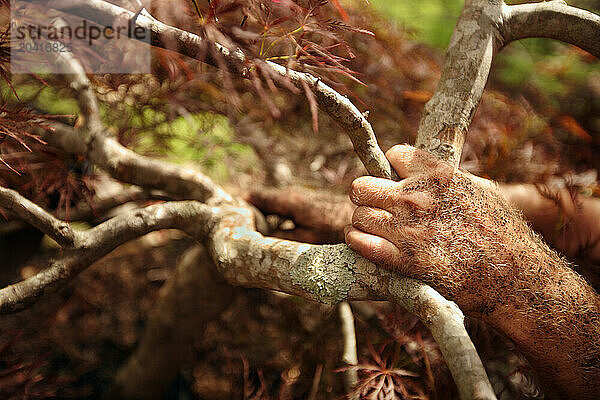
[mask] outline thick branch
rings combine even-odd
[[[2,187],[0,187],[0,206],[10,211],[26,222],[35,227],[53,239],[60,245],[64,247],[71,247],[77,244],[81,239],[78,233],[74,232],[71,228],[69,224],[57,219],[41,207],[22,196],[16,191]]]
[[[558,0],[544,2],[506,6],[503,11],[504,22],[502,31],[506,44],[519,39],[538,37],[550,38],[562,41],[580,47],[600,59],[600,16],[588,11],[569,6],[564,1]]]
[[[353,211],[356,207],[350,201],[347,195],[336,195],[329,192],[316,191],[300,187],[288,187],[283,189],[263,188],[256,188],[245,195],[246,200],[253,204],[266,215],[273,214],[291,218],[297,226],[309,228],[316,231],[343,232],[344,227],[351,223]]]
[[[480,101],[489,73],[494,53],[501,45],[499,30],[501,23],[502,2],[498,0],[467,0],[458,21],[447,50],[441,78],[435,93],[431,99],[425,106],[419,126],[416,146],[424,149],[458,167],[467,131]]]
[[[208,246],[213,259],[224,276],[233,284],[281,291],[324,303],[333,304],[346,300],[384,299],[398,303],[415,315],[430,329],[443,354],[463,399],[495,399],[484,368],[464,327],[462,313],[455,304],[446,300],[432,288],[421,282],[388,271],[357,255],[344,244],[318,246],[265,237],[252,230],[252,213],[248,210],[242,212],[236,211],[225,212],[213,231],[208,237]]]

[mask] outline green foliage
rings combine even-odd
[[[221,183],[228,179],[237,172],[250,170],[257,164],[257,158],[251,146],[240,143],[225,116],[207,112],[169,118],[164,110],[166,105],[158,100],[155,105],[139,107],[122,103],[118,110],[104,103],[100,104],[101,113],[107,125],[118,129],[127,129],[133,150],[146,154],[160,156],[176,163],[195,163],[210,177]],[[23,102],[32,104],[43,112],[56,115],[79,115],[79,108],[77,102],[69,91],[56,85],[46,86],[37,81],[15,84],[15,90]],[[0,91],[3,99],[15,98],[12,90],[4,83],[0,83]]]
[[[558,96],[566,94],[572,87],[584,84],[592,72],[600,72],[600,62],[587,62],[582,56],[582,52],[570,51],[572,47],[549,39],[526,39],[512,44],[498,54],[495,64],[495,79],[508,88],[521,90],[525,88],[533,89],[544,96]],[[440,49],[445,50],[465,0],[380,0],[372,3],[377,10],[413,33],[415,39],[429,44]],[[596,12],[592,6],[598,7],[598,3],[581,0],[570,2],[575,6],[586,8]],[[507,1],[508,4],[524,3],[522,1]]]
[[[372,2],[372,5],[382,13],[398,23],[414,34],[415,39],[426,42],[431,45],[444,50],[447,45],[463,5],[463,0],[379,0]]]
[[[529,86],[548,96],[558,96],[566,94],[574,86],[584,84],[589,77],[595,72],[600,72],[600,64],[596,62],[590,62],[582,56],[582,52],[575,50],[570,46],[554,41],[546,39],[526,39],[512,44],[497,56],[496,62],[497,78],[510,89],[517,89]]]
[[[141,153],[150,153],[164,157],[174,163],[195,163],[201,166],[202,170],[214,179],[223,182],[239,171],[247,171],[257,164],[256,156],[252,148],[248,145],[239,143],[225,116],[209,113],[200,113],[177,117],[169,121],[164,113],[146,107],[130,121],[134,126],[142,129],[137,133],[137,142],[133,149]]]
[[[75,115],[79,113],[79,108],[76,100],[70,96],[63,94],[66,90],[56,86],[43,86],[40,82],[36,81],[33,83],[16,83],[17,80],[13,78],[13,86],[20,99],[23,103],[29,103],[49,114],[58,115]],[[5,82],[0,82],[0,93],[5,101],[12,101],[16,100],[12,90]]]

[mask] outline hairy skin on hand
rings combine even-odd
[[[424,281],[458,304],[466,314],[479,318],[511,338],[536,369],[549,391],[563,398],[596,398],[600,387],[600,296],[528,227],[519,212],[512,208],[496,188],[482,183],[480,179],[458,170],[428,153],[410,146],[394,146],[386,155],[402,180],[398,182],[372,177],[360,177],[353,182],[350,198],[357,206],[350,226],[345,231],[346,241],[350,247],[368,259],[404,274]]]

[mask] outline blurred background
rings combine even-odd
[[[269,187],[299,186],[345,196],[353,179],[366,173],[346,135],[325,115],[313,113],[305,94],[262,86],[165,50],[153,50],[153,75],[92,75],[105,125],[123,144],[143,154],[197,167],[235,194]],[[262,32],[260,6],[270,1],[245,1],[238,8],[224,9],[229,2],[214,2],[219,17],[200,21],[193,2],[182,0],[154,0],[151,13],[164,22],[212,37],[231,39],[264,61],[289,58],[290,37],[324,45],[344,66],[311,64],[313,52],[306,56],[309,69],[349,97],[368,117],[384,150],[397,143],[414,143],[421,110],[436,88],[445,49],[464,1],[456,0],[336,0],[320,5],[321,16],[306,37],[294,32],[295,18]],[[103,398],[119,366],[132,354],[164,284],[171,276],[182,253],[193,243],[175,231],[160,231],[128,243],[82,273],[72,285],[17,315],[0,316],[0,397],[8,399]],[[495,59],[487,89],[466,139],[461,166],[474,174],[504,182],[548,184],[571,188],[584,196],[600,196],[597,172],[600,166],[600,62],[576,47],[545,39],[529,39],[510,44]],[[162,399],[336,399],[344,396],[340,324],[337,309],[258,289],[234,288],[224,311],[197,333],[176,378]],[[7,139],[0,142],[0,184],[17,190],[51,210],[66,215],[80,203],[109,190],[111,183],[84,159],[68,156],[22,134],[32,127],[14,117],[27,108],[40,115],[51,115],[78,126],[79,107],[62,76],[11,75],[2,69],[0,114]],[[360,372],[364,385],[374,385],[374,372],[391,377],[393,398],[456,399],[456,389],[432,338],[424,327],[397,307],[382,302],[355,305]],[[494,333],[475,325],[471,329],[495,386],[504,398],[543,398],[525,361]],[[1,273],[2,285],[30,276],[42,268],[29,255],[57,250],[50,240],[28,229],[15,231],[0,223],[0,257],[6,264]],[[600,0],[574,0],[570,4],[599,13]],[[204,18],[212,12],[210,4],[197,3]],[[250,15],[244,33],[239,33],[242,15]],[[0,38],[0,59],[4,57],[8,39]],[[397,370],[410,371],[416,377],[397,374]]]

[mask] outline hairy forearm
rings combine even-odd
[[[515,280],[513,287],[506,292],[502,305],[484,319],[511,339],[534,367],[546,385],[546,391],[555,394],[560,398],[597,398],[600,387],[600,295],[550,249],[541,249],[539,259],[545,261],[545,265],[535,265],[523,266],[518,270],[523,271]]]
[[[390,239],[399,238],[399,251],[410,246],[411,253],[397,265],[411,265],[403,272],[428,281],[457,303],[469,315],[482,319],[512,339],[546,383],[555,384],[546,391],[560,393],[560,398],[596,398],[600,385],[600,307],[598,295],[569,265],[543,243],[520,218],[520,213],[503,211],[506,202],[487,198],[491,206],[474,199],[472,193],[459,186],[453,186],[449,194],[456,193],[460,195],[444,203],[452,205],[449,210],[427,211],[413,219],[409,218],[390,223],[391,230],[385,233]],[[323,208],[315,206],[315,197],[298,190],[259,192],[250,199],[265,212],[282,213],[293,218],[298,225],[334,230],[348,222],[347,216],[357,206],[337,201],[338,212],[320,213]],[[500,185],[499,189],[504,198],[522,210],[529,223],[563,253],[569,254],[551,234],[561,217],[558,206],[543,196],[534,185]],[[592,217],[598,200],[584,198],[581,213],[567,228],[576,232],[599,218]],[[376,193],[371,199],[386,199],[397,207],[403,203],[394,197],[394,187]],[[373,221],[373,226],[384,226],[386,214],[379,213],[377,218],[365,218],[359,212],[355,216],[357,221]],[[431,230],[448,219],[460,217],[460,221],[446,228],[442,227],[431,235]],[[358,195],[369,192],[369,185],[359,186]],[[463,208],[454,207],[466,198],[473,199]],[[413,199],[404,215],[413,210],[418,199]],[[473,260],[473,270],[464,267]],[[393,256],[387,262],[395,267]],[[370,253],[367,248],[362,254],[368,257]],[[438,254],[444,255],[440,260],[433,257]],[[434,209],[442,203],[431,203]],[[327,228],[323,227],[323,221],[329,221]],[[311,215],[298,210],[311,210]]]

